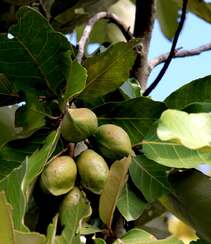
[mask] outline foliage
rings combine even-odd
[[[86,21],[97,12],[109,9],[118,12],[118,4],[116,0],[104,1],[85,0],[73,1],[55,0],[41,1],[41,5],[36,5],[35,1],[21,1],[5,0],[1,3],[0,16],[0,190],[0,243],[17,244],[27,243],[42,244],[78,244],[85,237],[87,243],[108,243],[179,244],[184,242],[166,234],[162,239],[154,229],[144,224],[156,216],[151,210],[153,204],[162,204],[166,211],[173,213],[195,229],[201,239],[192,243],[210,243],[211,207],[210,177],[195,169],[202,164],[211,165],[210,143],[211,123],[211,97],[210,93],[211,75],[190,82],[173,93],[163,102],[158,102],[142,95],[141,87],[133,76],[140,39],[134,38],[126,42],[122,37],[114,36],[117,42],[111,43],[113,34],[105,20],[94,29],[90,40],[96,40],[101,44],[94,54],[84,55],[81,64],[77,60],[78,48],[72,45],[64,34],[75,31],[80,35]],[[74,166],[78,166],[79,155],[88,149],[98,151],[96,143],[102,143],[107,150],[115,149],[114,141],[120,148],[120,138],[107,130],[104,141],[94,142],[98,124],[112,124],[121,127],[132,146],[125,152],[123,158],[104,156],[102,168],[92,157],[92,164],[85,164],[78,174],[73,189],[66,194],[55,196],[42,190],[40,184],[40,178],[47,166],[60,156],[67,155],[75,159]],[[174,37],[182,1],[170,0],[157,0],[157,17],[164,35],[170,40]],[[188,10],[210,23],[211,4],[204,1],[189,1]],[[89,109],[95,119],[94,128],[90,131],[88,127],[89,117],[83,121],[81,112],[75,121],[72,115],[68,116],[67,124],[62,122],[69,112],[81,108]],[[132,1],[123,1],[123,5],[136,9]],[[93,190],[93,182],[100,185],[100,191]],[[103,165],[107,173],[100,178]],[[82,139],[78,139],[81,132],[84,136],[84,132],[89,131]],[[102,31],[102,39],[97,39]],[[58,174],[62,172],[58,165]],[[122,219],[122,225],[119,232],[119,227]],[[140,220],[144,222],[140,227]]]

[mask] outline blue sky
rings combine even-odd
[[[170,65],[165,75],[155,90],[151,93],[151,97],[156,100],[162,100],[169,95],[169,94],[183,85],[195,79],[211,74],[211,51],[202,54],[198,56],[178,59],[173,60]],[[211,41],[211,25],[205,22],[192,14],[187,14],[186,22],[179,39],[177,47],[182,47],[186,49],[194,48],[198,46],[206,43]],[[157,56],[170,50],[171,44],[162,34],[159,27],[159,23],[155,22],[150,49],[149,58],[150,59]],[[161,68],[162,64],[154,69],[150,77],[149,82],[152,82]]]

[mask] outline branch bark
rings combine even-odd
[[[138,38],[141,38],[141,50],[137,55],[137,56],[133,69],[133,75],[136,77],[140,84],[142,88],[142,90],[145,90],[147,82],[148,75],[148,61],[147,59],[148,53],[151,37],[152,30],[155,16],[155,0],[136,0],[136,14],[135,19],[134,36]]]
[[[130,32],[129,27],[126,26],[119,18],[119,17],[112,13],[104,12],[99,12],[89,19],[86,25],[82,34],[81,38],[78,43],[78,53],[76,58],[79,63],[81,63],[84,53],[85,47],[90,35],[92,30],[94,26],[99,20],[104,19],[108,19],[110,22],[115,24],[120,29],[127,41],[131,40],[133,38],[133,34]]]
[[[175,50],[174,56],[171,58],[178,58],[189,57],[199,55],[204,52],[209,51],[211,50],[211,43],[207,43],[207,44],[202,45],[196,48],[195,48],[188,50]],[[165,53],[167,54],[163,54],[153,59],[149,62],[149,68],[148,66],[149,72],[149,73],[157,66],[160,64],[164,63],[167,59],[169,55],[169,53]]]
[[[151,92],[157,86],[164,75],[166,71],[167,70],[170,63],[175,54],[175,50],[177,43],[178,40],[182,29],[185,21],[186,16],[186,12],[187,8],[188,0],[183,0],[182,12],[179,24],[174,37],[172,44],[171,49],[163,67],[162,68],[160,72],[156,78],[151,85],[147,88],[143,94],[144,96],[148,96]]]

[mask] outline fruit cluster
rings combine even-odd
[[[62,195],[68,193],[65,198],[64,202],[78,194],[79,189],[75,186],[76,178],[79,177],[81,186],[96,194],[100,194],[102,191],[109,172],[109,167],[107,163],[115,161],[127,156],[131,153],[131,144],[129,136],[121,127],[111,124],[104,124],[98,127],[98,121],[96,115],[90,110],[86,108],[76,108],[74,109],[68,109],[62,121],[61,130],[62,137],[67,141],[72,143],[76,143],[89,138],[92,149],[87,149],[83,151],[75,158],[73,158],[67,155],[57,157],[49,162],[43,171],[40,178],[40,185],[42,190],[55,196]]]

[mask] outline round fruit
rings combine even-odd
[[[55,159],[50,163],[46,166],[41,175],[40,181],[40,185],[43,190],[43,191],[48,192],[56,196],[64,194],[71,190],[74,187],[75,181],[77,174],[77,169],[76,165],[74,161],[71,157],[67,156],[60,156]]]
[[[105,124],[103,125],[98,127],[94,136],[93,137],[93,142],[97,152],[98,152],[104,157],[113,160],[117,160],[123,158],[124,156],[128,156],[131,152],[132,151],[131,142],[127,132],[120,127],[112,124]]]
[[[84,219],[91,215],[92,211],[91,207],[84,193],[77,188],[79,187],[74,187],[64,198],[60,206],[60,208],[59,210],[61,223],[64,224],[70,221],[70,213],[78,215],[79,214],[75,212],[79,209],[76,208],[78,204],[80,204],[78,207],[78,208],[82,209],[78,211],[83,211],[83,219]]]
[[[63,119],[61,128],[61,132],[64,139],[70,142],[77,142],[81,141],[90,136],[96,131],[98,124],[97,118],[95,114],[90,109],[84,108],[70,108],[66,113]]]
[[[88,149],[80,154],[76,161],[78,169],[79,174],[81,179],[81,184],[86,188],[93,192],[93,193],[100,194],[104,186],[104,184],[108,176],[109,170],[109,169],[103,157],[94,151],[90,149]]]

